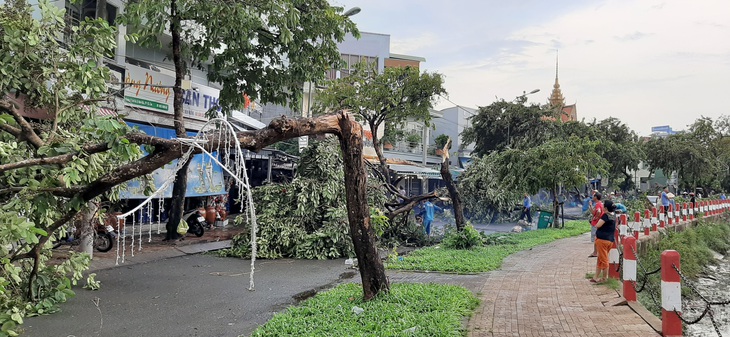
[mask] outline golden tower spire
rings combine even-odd
[[[560,86],[558,78],[558,71],[559,67],[557,49],[556,52],[556,71],[555,84],[554,82],[552,93],[549,99],[550,105],[552,107],[562,108],[565,104],[564,103],[564,98]]]

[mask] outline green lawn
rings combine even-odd
[[[463,319],[471,314],[478,304],[478,299],[463,287],[433,284],[392,284],[390,293],[367,302],[362,302],[362,287],[357,284],[344,284],[314,297],[273,317],[270,321],[256,330],[251,336],[257,337],[268,336],[343,336],[347,337],[364,336],[463,336],[465,332],[462,326]],[[362,308],[364,312],[357,314],[352,311],[354,307]]]
[[[590,231],[590,227],[586,220],[566,221],[564,229],[546,229],[536,230],[520,233],[498,233],[487,236],[488,245],[467,250],[446,249],[436,246],[419,249],[400,259],[388,261],[387,269],[469,273],[487,272],[500,268],[504,259],[511,254],[560,239],[576,236]]]

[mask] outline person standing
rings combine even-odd
[[[724,192],[722,192],[720,196],[720,200],[726,200],[727,198]]]
[[[597,229],[596,225],[601,218],[605,212],[604,206],[601,200],[602,198],[601,193],[596,192],[593,196],[593,201],[595,205],[593,206],[592,211],[593,216],[591,222],[591,242],[594,243],[594,247],[593,252],[588,257],[597,257],[596,242],[596,235]]]
[[[668,210],[671,203],[668,195],[669,190],[668,187],[665,186],[661,194],[661,204],[664,208],[664,212],[666,216],[668,214]]]
[[[443,211],[441,208],[435,205],[429,200],[427,200],[424,205],[424,210],[423,223],[425,231],[427,236],[431,236],[431,224],[434,219],[434,215],[436,210]]]
[[[595,244],[598,257],[594,277],[589,281],[592,283],[602,283],[606,281],[608,277],[609,259],[609,253],[614,241],[614,233],[616,229],[615,224],[615,215],[614,213],[616,209],[615,204],[610,200],[605,201],[605,211],[601,216],[595,226],[597,228],[596,235],[596,240]]]
[[[523,210],[519,220],[523,220],[526,215],[528,223],[532,223],[531,211],[532,203],[531,199],[528,193],[525,193],[525,197],[523,200]]]

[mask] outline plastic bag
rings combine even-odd
[[[185,220],[183,219],[181,219],[179,224],[177,228],[177,233],[181,235],[185,235],[188,232],[189,226]]]

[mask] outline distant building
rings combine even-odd
[[[562,122],[577,121],[577,109],[576,104],[565,105],[565,100],[561,90],[558,78],[558,61],[556,57],[556,76],[551,95],[549,98],[549,103],[550,107],[560,112],[560,118]]]
[[[651,136],[654,137],[665,137],[671,135],[678,133],[677,132],[673,130],[670,126],[666,125],[662,126],[655,126],[651,128]]]
[[[452,139],[451,156],[451,165],[461,168],[465,168],[471,158],[471,154],[474,149],[475,144],[464,144],[462,134],[463,130],[471,125],[470,117],[477,115],[477,109],[461,106],[455,106],[453,107],[444,109],[440,111],[442,117],[432,119],[435,129],[432,133],[432,140],[442,134],[448,136]],[[455,153],[459,155],[452,155]]]

